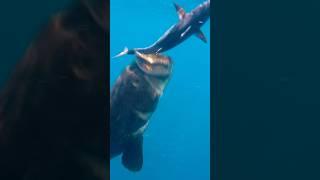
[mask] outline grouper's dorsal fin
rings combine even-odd
[[[199,29],[196,33],[195,31],[195,35],[205,43],[207,43],[207,39],[202,31]]]
[[[186,13],[184,9],[182,7],[175,3],[173,3],[177,13],[178,13],[179,18],[180,20],[184,18]]]
[[[143,136],[141,135],[139,136],[130,138],[126,144],[125,145],[122,157],[122,163],[125,167],[131,171],[136,171],[134,172],[140,171],[143,165]]]

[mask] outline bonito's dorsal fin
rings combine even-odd
[[[177,13],[178,13],[179,18],[180,20],[184,18],[186,13],[184,9],[176,3],[173,3]]]

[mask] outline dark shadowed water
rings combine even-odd
[[[56,12],[66,7],[66,5],[72,1],[68,0],[46,1],[39,0],[32,0],[28,1],[6,1],[0,8],[0,23],[1,21],[0,36],[1,41],[0,44],[0,52],[1,56],[0,63],[0,88],[7,80],[9,75],[12,71],[14,66],[23,56],[27,48],[31,42],[35,37],[41,30],[48,21],[49,17],[53,15]]]

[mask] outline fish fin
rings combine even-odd
[[[141,170],[143,165],[143,137],[144,136],[140,135],[129,140],[125,146],[125,149],[122,156],[122,163],[125,167],[131,171],[132,171],[136,172]]]
[[[173,3],[177,13],[178,13],[179,19],[181,20],[185,17],[186,13],[184,9],[176,3]]]
[[[194,34],[205,43],[207,43],[207,39],[202,31],[200,29]]]
[[[115,56],[111,58],[117,58],[128,54],[129,53],[129,49],[126,47],[125,46],[124,50]]]

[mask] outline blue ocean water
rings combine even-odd
[[[210,176],[210,44],[205,44],[196,37],[192,37],[177,47],[163,54],[170,55],[174,63],[173,75],[159,103],[156,111],[151,118],[149,126],[144,137],[144,164],[143,168],[140,172],[134,173],[128,171],[122,166],[120,157],[111,160],[111,180],[165,180],[163,179],[173,180],[181,179],[188,180],[207,180]],[[125,1],[111,0],[111,48],[110,52],[112,56],[122,51],[125,46],[129,48],[144,47],[149,45],[159,38],[169,27],[178,21],[178,17],[176,13],[171,0],[135,0]],[[110,59],[111,71],[111,88],[116,79],[127,65],[132,62],[134,56],[127,56],[117,59]],[[183,7],[188,12],[205,0],[178,0],[175,2]],[[201,29],[209,40],[210,38],[210,23],[209,20]]]

